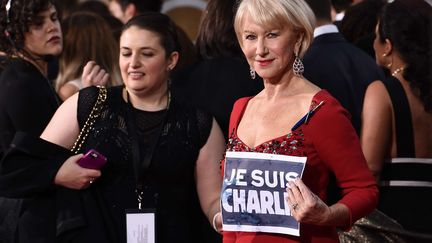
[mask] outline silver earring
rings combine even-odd
[[[293,65],[293,70],[294,74],[298,76],[302,76],[302,75],[304,71],[304,66],[302,62],[298,56],[296,55],[295,54],[295,59]]]
[[[254,69],[252,69],[254,68],[250,66],[250,75],[251,79],[255,79],[256,77],[256,73]]]

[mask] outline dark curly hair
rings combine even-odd
[[[340,31],[348,41],[352,43],[356,43],[364,37],[374,33],[376,25],[378,20],[378,16],[381,11],[383,7],[387,2],[387,0],[364,0],[357,4],[350,7],[346,10],[345,15],[341,22],[339,27]]]
[[[387,38],[392,44],[394,49],[398,51],[402,59],[407,64],[403,72],[403,76],[410,84],[411,89],[417,94],[424,106],[426,112],[432,113],[432,34],[432,7],[425,0],[397,0],[388,4],[384,7],[379,19],[378,29],[380,37],[380,42],[384,43]]]
[[[4,52],[9,56],[16,54],[16,52],[23,52],[24,42],[24,33],[28,32],[30,26],[36,16],[41,12],[49,9],[52,4],[50,0],[1,0],[0,11],[0,50]],[[6,6],[9,1],[11,5],[9,11],[6,11]]]

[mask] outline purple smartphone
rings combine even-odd
[[[92,169],[100,169],[107,161],[106,157],[101,154],[95,150],[93,149],[91,149],[80,159],[76,162],[82,167]]]

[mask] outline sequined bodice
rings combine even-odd
[[[304,135],[301,129],[298,130],[293,131],[286,135],[281,136],[265,142],[253,148],[251,148],[244,143],[237,135],[236,130],[233,131],[229,139],[227,146],[227,151],[234,152],[254,152],[267,153],[288,155],[295,156],[305,156],[304,145],[305,140]]]
[[[292,131],[286,135],[281,136],[270,140],[263,143],[253,148],[248,146],[238,137],[237,132],[237,128],[235,128],[230,135],[227,146],[227,151],[234,152],[252,152],[267,153],[287,155],[294,156],[306,156],[304,143],[305,143],[304,133],[301,128],[297,129],[292,129]],[[310,112],[314,110],[319,105],[316,101],[312,101],[310,107]],[[299,123],[294,126],[300,125],[304,122],[307,122],[308,114],[299,121]],[[307,119],[303,121],[303,119]]]

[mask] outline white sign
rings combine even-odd
[[[224,168],[224,178],[221,199],[223,226],[224,231],[266,232],[271,233],[278,233],[299,236],[300,226],[291,214],[290,208],[286,200],[287,195],[286,190],[288,182],[298,177],[301,178],[307,158],[303,157],[291,156],[273,154],[246,152],[226,152],[226,156]]]

